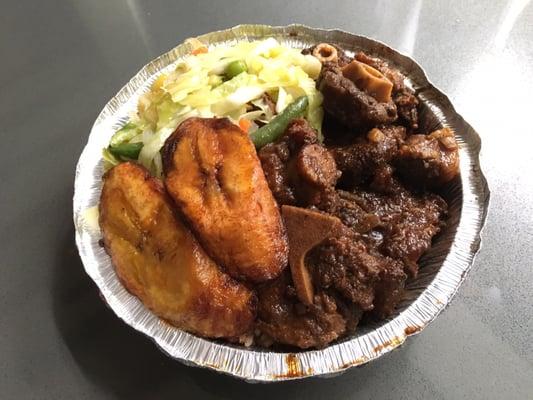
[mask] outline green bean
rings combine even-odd
[[[139,133],[138,127],[132,122],[129,122],[126,124],[114,134],[110,140],[110,145],[115,146],[122,143],[130,140]]]
[[[292,103],[288,105],[285,109],[268,123],[257,130],[250,135],[252,141],[258,149],[269,143],[273,142],[279,138],[285,131],[290,122],[295,119],[304,115],[309,103],[308,96],[301,96]]]
[[[247,72],[247,67],[244,61],[240,60],[235,60],[237,61],[233,61],[226,66],[225,71],[225,75],[227,79],[231,79],[236,76],[243,72]]]
[[[110,145],[108,148],[109,152],[114,156],[120,158],[124,158],[133,160],[137,159],[141,150],[144,144],[140,142],[135,143],[123,143],[113,146]]]

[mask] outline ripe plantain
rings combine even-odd
[[[163,150],[165,184],[168,192],[207,252],[235,278],[252,282],[261,282],[278,277],[287,264],[288,247],[285,229],[277,205],[269,188],[254,146],[248,135],[225,118],[189,118],[181,124],[167,140]]]
[[[204,336],[216,338],[235,338],[250,331],[255,315],[255,296],[253,292],[224,273],[203,250],[189,230],[175,216],[169,199],[160,181],[150,176],[147,170],[135,163],[121,163],[106,173],[99,207],[100,213],[99,221],[102,230],[105,249],[110,255],[118,276],[128,291],[136,296],[157,315],[184,330]]]

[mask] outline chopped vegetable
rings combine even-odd
[[[218,75],[210,75],[208,78],[208,83],[212,88],[216,88],[218,86],[223,83],[223,78]]]
[[[263,96],[258,99],[251,102],[255,107],[259,108],[263,116],[255,118],[264,123],[268,123],[275,116],[274,111],[271,107],[271,106],[267,100],[264,96]]]
[[[292,103],[287,106],[283,112],[279,114],[271,121],[250,135],[251,139],[257,148],[259,148],[278,139],[283,134],[290,122],[304,114],[309,104],[309,100],[307,96],[301,96]]]
[[[136,160],[138,157],[140,152],[144,145],[140,142],[135,143],[122,143],[114,146],[110,145],[108,148],[109,152],[114,156],[118,158],[124,158],[132,160]]]
[[[189,45],[191,49],[191,54],[194,55],[202,54],[207,53],[208,49],[207,48],[201,41],[196,38],[189,38],[185,40],[185,43]]]
[[[104,161],[104,170],[106,171],[120,163],[120,160],[118,160],[109,152],[108,148],[104,148],[102,151],[102,157]]]
[[[99,221],[99,210],[98,206],[94,206],[86,209],[82,212],[83,221],[86,228],[89,230],[97,233],[100,232]]]
[[[142,143],[143,147],[136,160],[145,167],[155,176],[161,176],[160,163],[157,158],[165,141],[181,122],[190,117],[226,117],[236,124],[242,119],[250,120],[249,134],[258,130],[258,125],[267,124],[278,114],[283,112],[291,102],[301,96],[307,96],[309,105],[304,116],[314,128],[320,132],[323,114],[322,107],[322,96],[316,88],[315,80],[320,73],[321,63],[313,56],[301,54],[300,50],[281,45],[274,37],[259,41],[244,41],[231,45],[220,45],[208,47],[197,39],[187,39],[190,54],[178,62],[174,69],[160,74],[146,93],[140,96],[135,114],[130,117],[131,123],[123,127],[114,135],[110,145]],[[107,164],[118,163],[127,156],[116,156],[106,147],[106,152]],[[266,92],[275,104],[274,110],[264,97]]]
[[[251,121],[245,118],[241,118],[239,121],[239,126],[241,129],[242,130],[247,133],[249,130],[251,126]]]
[[[225,70],[225,74],[228,79],[231,79],[236,76],[243,72],[247,72],[247,67],[245,63],[241,60],[236,60],[228,64]]]
[[[264,93],[264,89],[258,86],[247,86],[239,88],[233,93],[227,96],[226,98],[215,104],[214,104],[212,108],[215,114],[221,115],[228,114],[232,111],[241,107],[248,103],[250,101],[260,96]]]
[[[207,46],[206,48],[204,45],[193,50],[191,53],[193,55],[203,54],[208,52]]]
[[[138,135],[139,131],[138,126],[131,122],[130,121],[114,134],[110,140],[110,146],[115,146],[122,143],[126,142],[130,140],[134,137]]]

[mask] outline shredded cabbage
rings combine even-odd
[[[223,45],[211,47],[208,52],[188,56],[176,65],[172,72],[158,76],[148,92],[141,96],[138,103],[137,112],[127,125],[127,132],[123,127],[121,135],[114,135],[115,140],[122,138],[129,142],[143,142],[143,147],[138,158],[139,162],[147,168],[156,176],[162,176],[161,148],[168,137],[182,121],[192,116],[211,117],[227,117],[237,123],[242,118],[252,121],[251,130],[257,129],[257,123],[267,123],[278,113],[299,96],[308,95],[309,105],[306,118],[320,134],[323,116],[322,105],[322,96],[315,86],[315,81],[320,73],[321,65],[320,61],[311,55],[302,55],[299,50],[283,46],[274,37],[262,41],[240,42],[230,46]],[[227,81],[224,73],[227,66],[235,60],[242,60],[246,65],[247,69]],[[108,166],[120,162],[105,150],[104,156]],[[264,98],[265,93],[269,95],[275,103],[275,113]]]

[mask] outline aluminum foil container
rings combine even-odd
[[[274,37],[284,44],[297,48],[304,48],[320,42],[334,43],[350,51],[362,50],[385,59],[402,71],[421,99],[421,127],[428,130],[446,126],[454,130],[460,149],[460,176],[451,183],[442,194],[449,203],[449,216],[447,228],[434,240],[434,246],[422,257],[419,277],[407,283],[407,296],[390,319],[372,325],[360,327],[355,334],[320,350],[285,353],[233,345],[194,336],[168,324],[157,317],[123,287],[115,274],[110,258],[99,244],[101,233],[87,218],[87,210],[98,204],[102,183],[103,165],[100,152],[108,143],[113,132],[124,124],[135,107],[139,96],[146,91],[160,73],[171,68],[178,60],[190,51],[187,45],[180,45],[146,65],[106,104],[92,127],[87,144],[80,157],[76,171],[73,205],[76,242],[86,271],[98,286],[105,300],[115,313],[129,325],[153,339],[158,346],[171,357],[190,365],[204,367],[247,380],[267,382],[337,374],[349,368],[367,363],[400,346],[408,337],[421,331],[448,305],[464,279],[480,246],[480,234],[486,215],[489,198],[489,191],[479,165],[480,138],[477,133],[454,109],[448,98],[430,83],[421,67],[410,58],[375,40],[341,31],[316,29],[300,25],[277,27],[262,25],[242,25],[229,29],[206,34],[197,38],[210,46]]]

